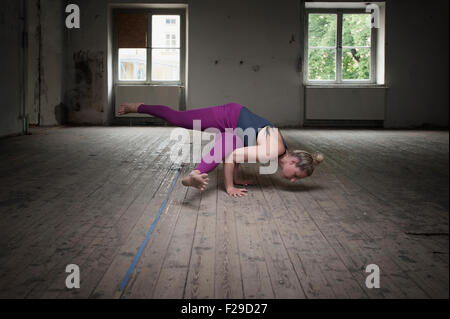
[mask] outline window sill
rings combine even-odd
[[[115,83],[116,86],[132,86],[155,87],[184,87],[184,84],[180,83],[149,83],[135,82],[127,83],[121,82],[123,83]]]
[[[364,88],[382,89],[386,89],[389,87],[385,84],[306,84],[304,85],[307,89],[311,89],[332,88],[347,89]]]

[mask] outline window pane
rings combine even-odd
[[[119,81],[145,81],[146,79],[147,52],[147,49],[119,49]]]
[[[371,14],[343,14],[343,46],[371,46],[371,29],[370,25],[371,21]]]
[[[164,48],[168,47],[173,48],[180,48],[180,15],[152,15],[152,48]],[[173,40],[171,42],[167,42],[167,39]]]
[[[309,26],[308,39],[309,47],[326,46],[336,46],[337,28],[337,14],[309,14]]]
[[[152,74],[151,76],[153,81],[180,81],[180,49],[152,49]]]
[[[117,26],[118,48],[147,48],[147,13],[120,13],[117,17]]]
[[[308,59],[308,76],[309,80],[330,80],[334,81],[336,78],[336,49],[310,49]]]
[[[351,49],[343,49],[343,61],[342,74],[344,80],[370,80],[370,55],[371,53],[369,48],[353,48]]]

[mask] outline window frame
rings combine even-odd
[[[183,9],[137,9],[115,8],[113,11],[113,84],[118,85],[147,86],[185,86],[186,47],[186,11]],[[147,61],[146,74],[147,76],[145,81],[120,81],[118,72],[119,64],[118,32],[117,17],[119,13],[143,13],[147,14],[147,47],[145,48],[147,51]],[[179,81],[151,81],[152,61],[152,15],[180,15],[180,60]]]
[[[314,86],[327,85],[347,86],[364,85],[377,85],[377,28],[371,28],[371,50],[370,73],[370,80],[342,80],[342,57],[343,49],[342,45],[343,39],[343,14],[370,14],[370,12],[366,12],[365,9],[335,9],[307,8],[305,11],[304,28],[305,32],[304,37],[304,64],[303,68],[304,72],[304,84]],[[336,57],[336,80],[331,81],[329,80],[309,80],[309,14],[337,14],[337,26]]]

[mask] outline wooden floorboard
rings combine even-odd
[[[115,214],[120,213],[122,208],[129,206],[129,200],[134,200],[135,194],[142,191],[141,185],[143,168],[139,169],[146,160],[140,159],[133,165],[127,165],[117,168],[111,175],[108,181],[100,188],[101,192],[94,194],[82,209],[68,210],[61,212],[55,217],[44,223],[47,228],[39,233],[43,236],[35,238],[36,246],[46,247],[42,250],[37,249],[34,253],[24,254],[33,263],[27,268],[39,268],[30,270],[21,271],[14,281],[15,287],[19,287],[23,282],[23,287],[30,288],[27,277],[23,278],[25,274],[29,276],[38,271],[48,271],[48,278],[54,278],[55,266],[65,267],[64,261],[72,259],[81,266],[78,254],[80,250],[85,254],[90,250],[90,243],[110,230],[115,220]],[[56,261],[55,255],[62,255],[62,265],[53,265]],[[39,288],[49,281],[41,276]],[[20,263],[27,265],[27,258]]]
[[[76,255],[77,263],[81,268],[85,269],[86,274],[83,278],[83,283],[82,288],[68,292],[64,290],[59,293],[57,297],[64,298],[69,297],[85,298],[89,296],[112,261],[119,249],[142,214],[146,211],[146,207],[151,204],[156,194],[164,194],[164,190],[167,186],[166,184],[172,174],[168,171],[169,167],[164,167],[163,163],[167,163],[167,156],[156,156],[152,161],[142,160],[146,165],[139,169],[135,168],[139,175],[139,179],[132,183],[127,183],[129,188],[111,198],[108,204],[107,214],[104,210],[104,217],[96,220],[100,227],[89,230],[89,234],[78,240],[79,245],[81,244],[83,248],[78,250]],[[54,280],[53,286],[55,290],[60,280]],[[160,169],[151,168],[154,164],[159,164]]]
[[[196,164],[179,165],[170,161],[170,149],[176,143],[169,139],[171,127],[67,127],[63,128],[34,128],[31,135],[0,139],[0,298],[350,298],[448,298],[448,210],[449,204],[448,131],[286,129],[283,133],[290,148],[324,152],[325,160],[311,177],[293,184],[277,175],[259,175],[259,165],[245,163],[240,169],[246,177],[257,181],[257,185],[248,187],[249,196],[241,198],[231,198],[224,192],[222,164],[210,174],[208,189],[204,193],[182,186],[181,180]],[[161,215],[124,289],[118,290],[162,205]],[[69,290],[65,286],[67,264],[79,264],[81,273],[81,288]],[[365,267],[370,264],[379,265],[381,274],[380,289],[367,289]]]
[[[215,274],[215,257],[216,235],[216,228],[221,226],[216,224],[217,214],[217,169],[209,174],[209,178],[208,185],[211,184],[210,188],[202,194],[197,220],[196,229],[192,247],[188,273],[186,284],[184,290],[183,298],[194,299],[209,299],[215,297],[215,288],[214,284]]]
[[[217,205],[216,221],[215,270],[215,298],[222,299],[239,299],[243,298],[243,283],[239,248],[238,244],[236,224],[236,218],[234,213],[227,204],[230,201],[228,195],[224,192],[223,183],[223,165],[217,168]]]

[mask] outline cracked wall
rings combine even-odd
[[[60,124],[64,124],[63,100],[64,84],[64,49],[65,43],[63,18],[64,6],[62,1],[56,0],[27,0],[28,26],[28,76],[27,87],[28,91],[27,104],[29,123],[44,126],[50,126]]]

